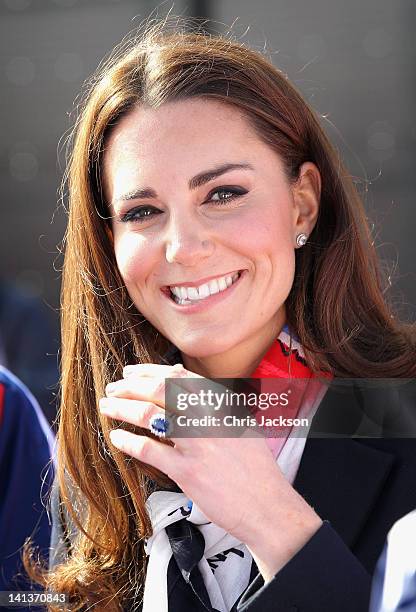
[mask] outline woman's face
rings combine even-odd
[[[306,221],[300,216],[301,208],[285,175],[280,157],[259,139],[245,118],[235,109],[219,102],[200,99],[192,99],[165,104],[157,109],[135,108],[122,118],[109,137],[103,160],[104,193],[110,207],[116,260],[130,297],[140,312],[186,355],[203,358],[224,353],[263,339],[267,345],[279,332],[285,321],[285,301],[293,284],[295,265],[294,249],[297,232],[310,233],[313,214],[309,209]],[[177,287],[202,287],[201,295],[207,295],[208,287],[218,293],[190,303],[177,304],[169,288],[187,300],[196,296]],[[214,279],[227,278],[217,284]]]

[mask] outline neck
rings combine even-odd
[[[271,346],[279,334],[285,323],[285,315],[279,311],[279,316],[270,321],[268,325],[264,326],[261,331],[252,336],[250,336],[240,343],[223,353],[215,354],[200,358],[187,355],[182,352],[182,358],[185,368],[206,378],[249,378]]]

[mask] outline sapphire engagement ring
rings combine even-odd
[[[152,416],[149,420],[149,428],[152,433],[160,437],[166,437],[170,433],[171,429],[171,423],[166,417],[164,413],[159,413]]]

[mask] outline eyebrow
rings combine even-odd
[[[190,190],[194,190],[229,171],[237,169],[250,170],[254,170],[254,167],[248,163],[227,163],[197,174],[189,180],[188,185]],[[148,186],[143,188],[135,189],[116,198],[112,203],[113,205],[118,202],[128,201],[135,199],[144,199],[157,198],[157,192]]]

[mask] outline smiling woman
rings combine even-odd
[[[262,55],[234,40],[156,24],[120,45],[102,65],[86,94],[73,134],[68,172],[69,213],[62,292],[62,395],[59,431],[59,473],[52,499],[53,533],[50,571],[41,571],[25,552],[33,576],[54,592],[69,594],[68,610],[219,611],[367,611],[371,573],[390,525],[415,505],[416,454],[412,440],[305,440],[290,427],[275,431],[273,437],[174,437],[165,439],[165,378],[264,378],[306,378],[307,386],[280,416],[305,417],[310,426],[322,416],[331,378],[414,378],[415,328],[397,320],[386,301],[383,280],[363,206],[350,178],[311,110],[287,78]]]

